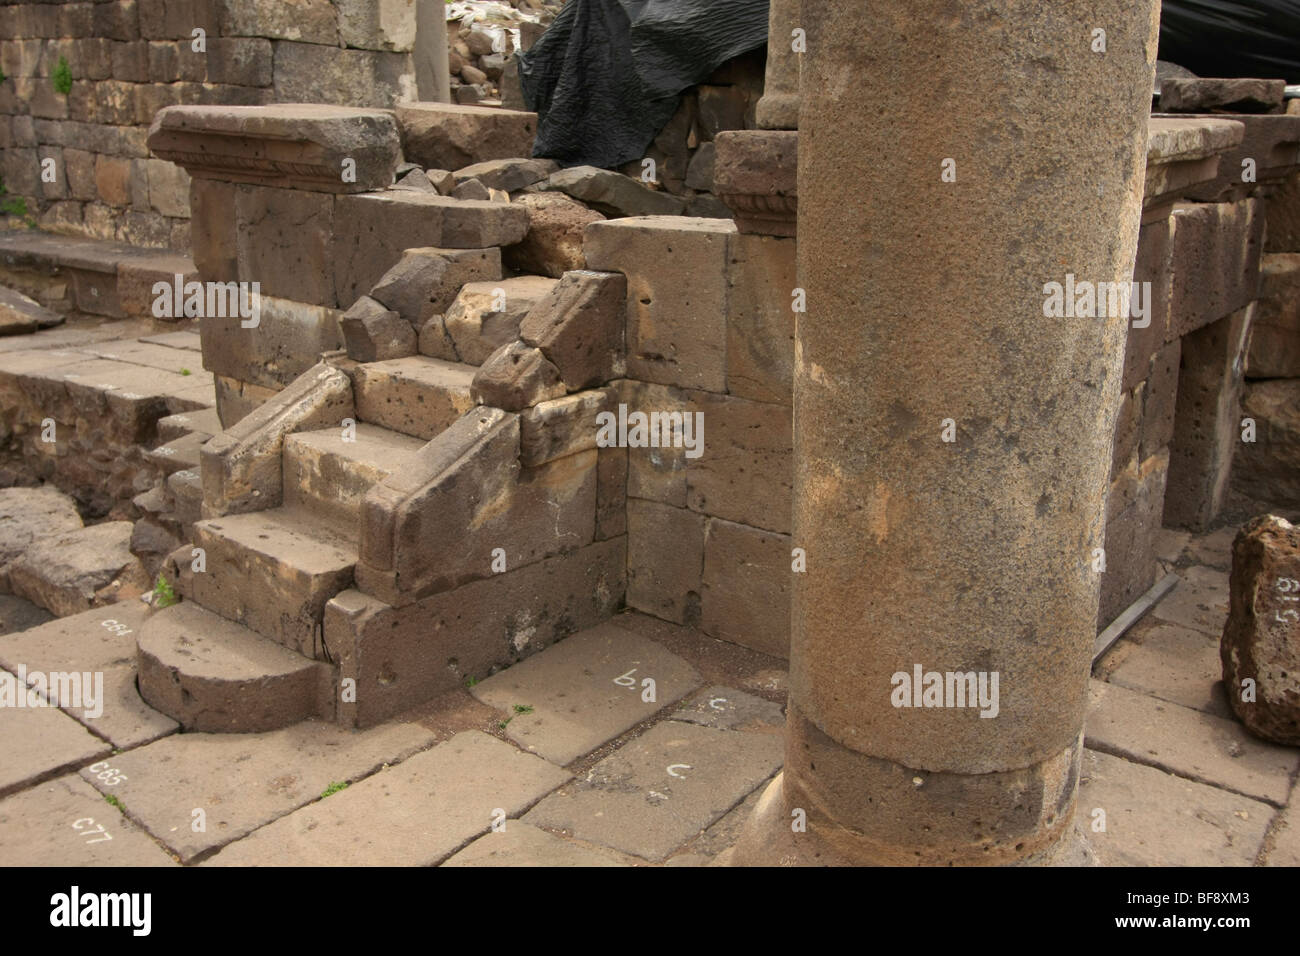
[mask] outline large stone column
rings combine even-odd
[[[793,51],[792,32],[799,24],[800,0],[771,0],[769,12],[769,32],[764,94],[756,105],[756,122],[761,129],[776,130],[798,129],[800,68],[800,54]]]
[[[799,117],[798,277],[808,299],[796,335],[794,545],[807,551],[807,571],[795,576],[786,763],[736,847],[735,863],[987,864],[1054,860],[1072,823],[1099,584],[1093,550],[1101,547],[1111,439],[1119,399],[1127,317],[1044,317],[1047,283],[1129,282],[1136,256],[1158,12],[1154,0],[1085,0],[1067,5],[1028,0],[883,0],[867,8],[858,0],[804,0],[801,24],[808,32]],[[918,667],[924,672],[983,674],[990,700],[997,675],[997,707],[930,706],[918,687],[915,706],[896,706]],[[956,683],[939,698],[955,704]]]

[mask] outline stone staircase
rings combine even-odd
[[[558,368],[543,390],[521,381],[501,391],[502,355],[524,347],[519,330],[533,313],[555,311],[548,328],[569,318],[618,341],[595,385],[605,386],[622,368],[623,277],[572,272],[573,281],[530,276],[463,283],[440,314],[427,318],[418,342],[430,352],[364,361],[333,352],[240,422],[208,438],[206,418],[186,433],[170,422],[168,443],[154,452],[172,470],[152,509],[193,543],[173,553],[164,571],[184,601],[153,612],[138,632],[138,688],[146,701],[191,731],[263,732],[313,717],[362,726],[383,719],[402,707],[508,663],[612,612],[622,597],[621,583],[611,581],[586,611],[553,613],[541,606],[535,617],[554,617],[546,640],[504,640],[484,651],[478,624],[447,628],[435,636],[414,631],[373,658],[363,653],[384,639],[364,625],[386,615],[391,632],[422,616],[422,602],[476,583],[475,612],[494,616],[502,632],[516,627],[504,619],[548,597],[498,599],[525,571],[558,562],[592,566],[584,550],[596,537],[596,464],[594,410],[611,392],[577,388],[564,409],[537,416],[537,429],[558,431],[558,437],[531,440],[551,457],[524,451],[523,420],[537,403],[566,395]],[[350,335],[349,352],[373,355],[365,336]],[[574,413],[584,415],[590,425],[573,448]],[[502,408],[501,394],[532,396],[519,408]],[[573,287],[604,289],[596,304]]]

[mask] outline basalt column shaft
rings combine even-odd
[[[764,94],[756,106],[756,122],[761,129],[776,130],[798,129],[800,68],[800,55],[795,49],[793,32],[799,25],[800,0],[771,0],[769,11],[769,32]]]
[[[785,769],[765,794],[737,849],[734,862],[940,864],[1014,863],[1052,860],[1072,826],[1091,651],[1095,635],[1105,498],[1128,318],[1102,302],[1092,315],[1047,317],[1050,283],[1129,283],[1136,253],[1158,19],[1155,0],[1086,0],[1069,4],[1008,0],[804,0],[799,25],[807,31],[800,99],[798,273],[808,306],[797,322],[794,397],[794,546],[806,550],[806,572],[793,574],[793,634]]]

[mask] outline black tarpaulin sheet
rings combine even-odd
[[[1175,63],[1205,77],[1236,77],[1281,78],[1292,84],[1300,83],[1300,0],[1166,0],[1162,3],[1159,53],[1160,59]]]
[[[643,158],[648,146],[676,111],[681,91],[700,82],[726,61],[767,43],[768,0],[571,0],[530,51],[519,55],[520,80],[526,105],[540,116],[534,156],[557,160],[562,166],[587,165],[610,168]]]

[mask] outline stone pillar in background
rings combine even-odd
[[[447,33],[443,0],[417,0],[416,19],[416,39],[414,53],[417,91],[420,101],[451,102]]]
[[[792,31],[800,25],[800,0],[770,0],[769,32],[764,94],[756,106],[756,123],[763,130],[793,130],[798,128],[799,107],[800,55],[792,49]]]
[[[734,863],[979,864],[1048,860],[1071,829],[1098,595],[1093,549],[1101,547],[1111,442],[1120,390],[1127,317],[1045,318],[1046,283],[1128,281],[1132,275],[1140,215],[1158,16],[1155,1],[1085,0],[1066,9],[1032,0],[884,0],[867,10],[859,0],[805,0],[800,25],[808,31],[800,100],[798,274],[808,300],[796,337],[793,544],[807,552],[807,572],[794,574],[790,689],[785,770],[768,788],[736,849]],[[915,670],[983,674],[998,679],[997,707],[894,706]]]

